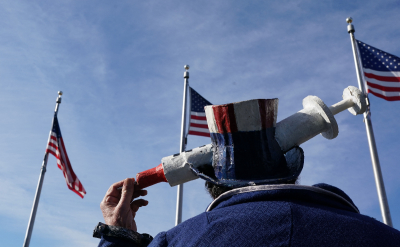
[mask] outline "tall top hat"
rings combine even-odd
[[[284,183],[295,180],[299,175],[303,167],[304,159],[304,155],[301,147],[296,147],[284,154],[275,139],[275,130],[277,115],[278,99],[256,99],[252,100],[222,105],[205,106],[205,109],[208,127],[211,133],[213,153],[212,165],[214,169],[215,177],[206,175],[198,169],[192,167],[192,170],[200,177],[214,184],[233,188],[251,185]]]

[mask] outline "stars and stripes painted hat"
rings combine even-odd
[[[209,176],[205,174],[200,170],[192,167],[192,170],[201,178],[214,184],[233,188],[251,185],[284,183],[290,181],[294,181],[299,175],[302,170],[304,161],[304,156],[303,151],[300,147],[296,147],[284,154],[275,139],[275,133],[278,105],[278,99],[257,99],[246,101],[221,105],[206,106],[205,109],[208,126],[211,135],[213,152],[212,165],[214,170],[215,176]]]

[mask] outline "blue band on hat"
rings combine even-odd
[[[215,174],[218,179],[225,178],[230,179],[234,179],[235,177],[234,149],[233,142],[232,133],[218,134],[220,133],[211,133],[211,137],[213,146],[213,156],[214,168]]]
[[[198,176],[203,179],[207,181],[217,185],[226,187],[235,188],[252,185],[272,184],[276,184],[285,183],[289,181],[294,181],[300,174],[303,168],[304,160],[304,154],[303,150],[299,147],[295,147],[290,150],[285,154],[285,158],[289,169],[288,173],[274,178],[254,179],[245,180],[239,179],[216,179],[205,174],[199,171],[199,169],[194,167],[190,165],[191,170]]]
[[[218,179],[242,179],[246,180],[251,179],[262,179],[287,173],[287,169],[285,159],[274,137],[275,128],[268,128],[258,131],[227,133],[222,134],[218,133],[211,133],[211,137],[213,145],[213,163],[215,174]]]

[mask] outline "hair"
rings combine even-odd
[[[212,199],[216,199],[217,198],[222,194],[228,191],[234,189],[232,188],[226,187],[213,184],[213,183],[206,181],[205,184],[205,188],[208,193],[212,198]]]

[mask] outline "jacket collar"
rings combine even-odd
[[[266,201],[281,200],[304,200],[317,202],[330,205],[331,206],[359,213],[358,209],[349,197],[342,191],[336,187],[325,184],[318,184],[313,186],[284,184],[277,185],[265,185],[249,186],[233,189],[222,194],[211,203],[206,210],[207,212],[219,207],[224,207],[233,204],[248,202],[261,199]],[[231,200],[234,196],[236,198]]]

